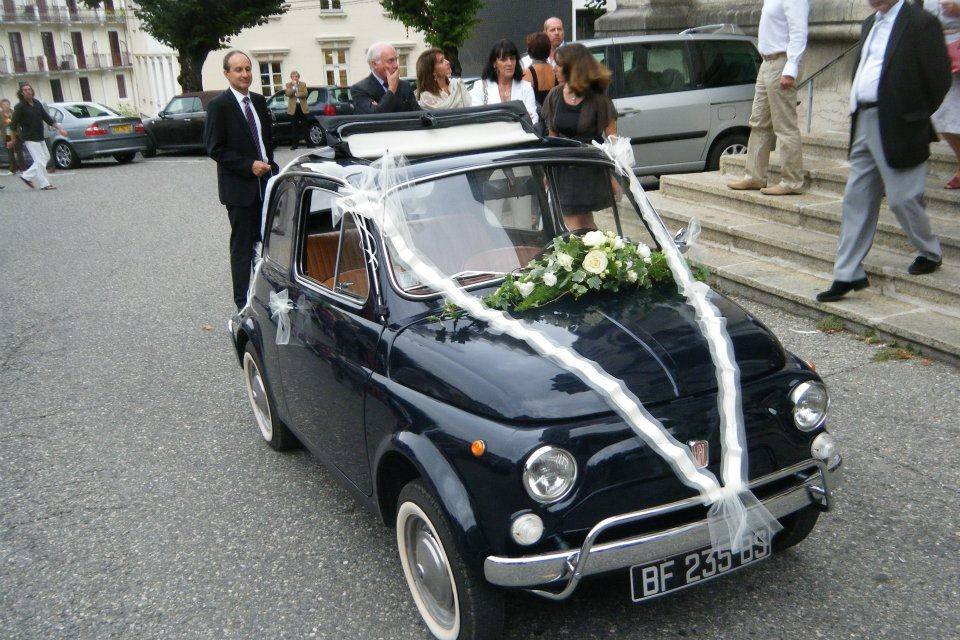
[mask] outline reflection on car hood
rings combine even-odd
[[[573,375],[512,337],[492,334],[485,325],[466,318],[456,321],[432,322],[424,319],[405,328],[395,339],[390,354],[390,376],[402,384],[470,412],[508,421],[559,420],[611,412],[608,404]],[[695,319],[694,311],[672,285],[612,296],[588,296],[579,301],[563,300],[540,310],[525,313],[523,317],[560,345],[568,346],[621,380],[647,406],[716,390],[715,373],[708,346]],[[785,353],[776,338],[753,317],[724,297],[714,293],[712,299],[726,319],[743,382],[784,367]]]

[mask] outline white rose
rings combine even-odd
[[[613,241],[613,247],[616,251],[624,248],[625,244],[622,238],[618,236],[616,236]]]
[[[557,278],[555,274],[551,272],[546,272],[543,277],[543,282],[548,286],[554,286],[557,282]]]
[[[643,259],[644,263],[649,264],[651,264],[652,261],[650,257],[648,256]]]
[[[638,278],[638,274],[634,271],[629,271],[627,275],[627,278],[629,282],[634,283],[632,282],[637,282]]]
[[[568,271],[572,270],[573,261],[573,257],[566,253],[561,253],[556,254],[556,260],[559,265],[563,268]]]
[[[584,235],[582,240],[584,244],[589,247],[597,247],[601,246],[607,242],[607,238],[603,231],[593,230]]]
[[[535,287],[534,283],[530,282],[522,282],[517,284],[517,287],[520,292],[522,297],[525,298],[529,296],[533,291]]]
[[[639,254],[647,262],[651,254],[650,248],[645,244],[639,243],[637,249]]]
[[[583,269],[588,272],[594,274],[600,274],[604,272],[608,265],[608,259],[604,251],[594,250],[587,253],[583,261]]]

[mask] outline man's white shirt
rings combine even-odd
[[[860,102],[877,102],[880,77],[882,72],[884,58],[892,30],[903,4],[904,0],[900,0],[885,13],[877,12],[874,23],[866,39],[851,91],[850,102],[850,112],[855,113]]]
[[[252,100],[250,98],[250,109],[256,125],[257,133],[257,142],[260,152],[262,161],[266,162],[268,157],[263,140],[263,134],[260,120]],[[245,112],[244,99],[249,97],[249,94],[245,96],[231,86],[230,90],[238,101],[241,111],[245,119]]]
[[[758,32],[758,48],[761,54],[770,55],[783,52],[787,53],[787,60],[782,75],[797,78],[801,60],[807,46],[809,6],[808,0],[764,0]]]

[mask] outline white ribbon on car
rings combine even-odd
[[[291,331],[289,314],[295,307],[294,302],[289,299],[289,293],[287,289],[283,289],[279,294],[271,290],[269,296],[269,305],[271,312],[271,316],[276,320],[277,324],[275,341],[277,345],[288,345]]]
[[[708,521],[713,545],[737,550],[751,542],[748,538],[752,532],[766,530],[771,536],[782,528],[779,523],[749,490],[747,479],[747,450],[740,390],[739,368],[736,363],[733,346],[726,328],[726,320],[709,298],[711,291],[709,286],[694,279],[686,261],[672,239],[662,220],[649,201],[632,169],[635,162],[630,138],[609,137],[603,144],[593,143],[616,163],[617,169],[629,182],[631,191],[640,207],[641,214],[664,253],[679,291],[694,310],[699,327],[708,344],[714,365],[718,388],[718,404],[721,432],[721,474],[723,481],[720,500],[711,500]],[[700,232],[699,222],[687,229],[691,243]]]
[[[627,387],[623,381],[612,376],[596,363],[568,348],[557,344],[541,332],[498,310],[488,308],[479,298],[474,297],[417,251],[411,239],[398,188],[404,181],[404,160],[388,151],[362,178],[360,186],[346,187],[337,204],[342,211],[350,211],[375,223],[403,266],[415,274],[421,283],[434,289],[475,318],[488,323],[490,330],[508,335],[527,344],[536,352],[577,376],[584,384],[596,391],[651,449],[667,462],[682,482],[699,493],[704,504],[710,507],[708,518],[712,546],[718,552],[727,549],[738,551],[752,544],[751,532],[766,529],[772,535],[781,526],[746,488],[742,466],[746,456],[743,448],[742,419],[739,415],[736,368],[728,366],[732,357],[732,345],[723,341],[724,329],[719,317],[707,313],[702,302],[697,308],[701,326],[708,338],[714,360],[725,364],[717,370],[723,372],[721,397],[724,461],[724,469],[737,469],[723,487],[709,470],[698,468],[689,447],[676,440]],[[644,215],[667,254],[674,275],[688,299],[705,300],[709,287],[697,288],[690,272],[656,213],[649,205],[634,177],[630,188],[639,202],[646,203]],[[726,355],[722,359],[716,355],[721,350]],[[611,148],[624,155],[623,148]]]

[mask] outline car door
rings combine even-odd
[[[166,148],[178,146],[178,127],[182,124],[181,120],[185,117],[192,97],[174,97],[162,111],[163,115],[154,120],[151,127],[151,133],[158,148]]]
[[[711,139],[732,128],[745,128],[749,126],[756,81],[762,59],[754,43],[750,40],[728,39],[698,40],[693,42],[696,54],[698,85],[704,87],[711,110]]]
[[[650,174],[702,169],[702,158],[710,127],[710,106],[705,92],[696,86],[690,47],[682,40],[651,40],[647,41],[619,43],[616,48],[614,75],[617,79],[613,97],[619,114],[618,134],[632,139],[639,173]]]
[[[203,133],[205,124],[205,110],[199,96],[194,96],[187,106],[188,110],[183,120],[183,131],[182,144],[187,147],[204,149]]]
[[[291,333],[289,344],[277,346],[287,410],[297,432],[305,438],[310,449],[333,465],[360,490],[369,496],[373,491],[367,456],[363,414],[365,394],[376,358],[376,349],[383,327],[374,317],[365,239],[354,216],[346,215],[335,227],[332,221],[332,205],[337,196],[335,183],[314,180],[303,189],[299,207],[299,226],[288,229],[271,225],[267,247],[268,256],[285,242],[285,235],[299,228],[299,242],[293,244],[294,276],[288,287],[288,294],[295,306],[289,313]]]

